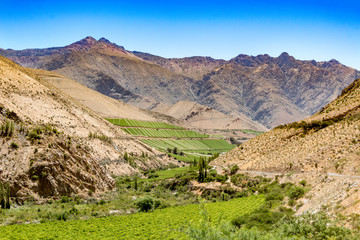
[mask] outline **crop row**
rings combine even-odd
[[[137,136],[155,137],[162,138],[169,138],[173,137],[182,138],[206,138],[210,136],[208,135],[201,134],[199,133],[194,131],[188,130],[178,130],[158,129],[137,128],[123,128],[123,130],[129,134]]]
[[[176,147],[177,149],[182,151],[187,150],[229,150],[234,149],[235,145],[230,144],[224,140],[208,139],[192,139],[176,140],[168,139],[170,140],[148,139],[143,139],[142,141],[148,145],[161,150],[165,150],[169,148],[172,149]]]
[[[168,123],[149,121],[135,120],[131,119],[106,119],[110,122],[116,125],[126,127],[142,127],[147,128],[166,129],[185,129],[183,128],[178,126],[167,124]]]
[[[130,215],[114,216],[85,220],[76,220],[65,222],[50,222],[38,224],[14,225],[4,227],[0,227],[0,239],[187,239],[183,230],[190,224],[199,222],[201,207],[199,204],[192,204],[183,206],[161,209],[148,213],[138,213]],[[225,202],[207,203],[203,205],[210,217],[215,220],[222,216],[230,220],[236,217],[250,213],[261,206],[264,202],[264,197],[260,195],[235,199]]]

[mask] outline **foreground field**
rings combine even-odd
[[[180,230],[187,226],[191,222],[197,223],[201,212],[201,205],[197,204],[189,205],[156,210],[153,212],[119,216],[112,216],[101,218],[86,220],[77,220],[66,222],[51,222],[40,224],[18,225],[13,225],[0,228],[0,239],[98,239],[186,239],[186,234]],[[204,204],[205,209],[207,210],[212,219],[216,219],[222,215],[230,220],[236,217],[250,213],[261,206],[265,200],[265,196],[260,195],[244,198],[239,198],[224,202],[208,203]]]

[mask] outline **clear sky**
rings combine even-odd
[[[57,46],[64,46],[88,36],[96,38],[104,37],[130,50],[142,51],[165,57],[208,56],[216,58],[229,59],[241,54],[255,55],[268,54],[274,57],[285,51],[298,59],[324,61],[334,58],[346,65],[360,69],[360,1],[349,0],[277,1],[212,1],[187,1],[142,1],[138,0],[118,1],[42,1],[36,0],[26,1],[0,0],[0,48],[24,49],[29,48],[41,48]]]

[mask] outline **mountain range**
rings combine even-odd
[[[233,122],[241,122],[243,127],[258,130],[265,130],[276,126],[305,118],[315,113],[338,96],[345,87],[360,76],[359,71],[343,65],[335,60],[323,62],[298,60],[286,53],[282,53],[279,57],[271,57],[267,54],[255,56],[239,55],[229,61],[214,59],[209,57],[165,58],[146,53],[134,51],[128,51],[104,38],[97,40],[91,37],[87,37],[79,41],[64,47],[49,48],[45,49],[9,50],[0,49],[0,54],[26,67],[55,71],[88,87],[113,98],[122,100],[132,105],[148,110],[154,110],[168,115],[170,108],[182,110],[178,105],[190,102],[196,103],[209,108],[217,112],[216,117],[221,115],[228,123],[220,125],[216,124],[209,126],[213,128],[225,128]],[[196,115],[200,116],[203,112],[190,111],[184,115]],[[180,115],[173,112],[173,116]]]

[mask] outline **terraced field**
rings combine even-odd
[[[197,160],[202,157],[209,158],[214,154],[228,151],[234,148],[236,146],[231,144],[220,138],[224,136],[216,135],[212,136],[201,133],[165,123],[125,119],[106,119],[114,124],[122,127],[122,130],[131,135],[135,136],[144,137],[150,139],[141,139],[142,142],[161,151],[167,152],[170,155],[180,161],[187,162],[194,162],[194,159]],[[180,152],[172,152],[175,148]],[[216,139],[207,139],[211,137]],[[177,154],[181,152],[183,153],[181,155]]]
[[[141,136],[159,138],[170,138],[174,137],[179,138],[207,138],[210,136],[208,135],[201,134],[199,133],[194,131],[188,130],[177,130],[161,129],[157,129],[137,128],[123,128],[123,130],[129,134],[137,136]]]
[[[147,144],[151,146],[160,150],[165,150],[169,148],[173,149],[175,146],[178,150],[185,151],[200,150],[204,151],[209,150],[222,150],[227,151],[232,149],[236,146],[231,144],[230,144],[224,140],[206,139],[200,139],[202,140],[194,139],[175,140],[169,139],[170,140],[150,139],[143,139],[142,141]]]
[[[106,119],[110,122],[116,125],[124,127],[141,127],[146,128],[165,129],[183,129],[185,128],[160,122],[146,121],[137,120],[129,119]]]
[[[183,206],[161,209],[148,213],[138,213],[130,215],[112,216],[87,220],[76,220],[65,222],[50,222],[38,224],[15,225],[0,227],[0,239],[96,239],[188,239],[181,229],[185,228],[192,222],[197,223],[200,217],[201,207],[199,204],[192,204]],[[203,205],[212,219],[217,219],[221,214],[229,220],[236,217],[250,213],[261,206],[265,202],[265,197],[260,195],[243,198],[239,198],[224,202],[207,203]]]

